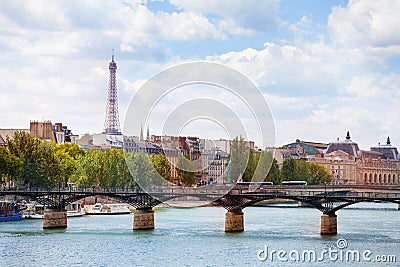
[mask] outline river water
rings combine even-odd
[[[395,204],[382,203],[376,204],[364,203],[338,211],[338,235],[327,237],[319,236],[320,212],[312,208],[297,208],[295,204],[275,205],[268,207],[249,207],[245,209],[245,232],[233,234],[224,234],[224,223],[225,209],[217,207],[183,208],[179,209],[172,208],[160,209],[155,210],[155,231],[132,231],[133,215],[86,216],[78,218],[68,218],[68,229],[60,231],[42,229],[42,220],[27,220],[0,224],[0,266],[287,266],[400,266],[400,212]],[[345,256],[348,251],[360,254],[360,259]],[[270,255],[272,250],[283,251],[280,258],[275,254]],[[314,251],[317,256],[313,259],[310,251]],[[391,261],[383,263],[376,260],[380,260]]]

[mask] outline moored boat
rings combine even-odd
[[[0,222],[17,221],[23,219],[22,215],[20,214],[20,210],[19,205],[12,202],[11,202],[4,201],[0,202]]]
[[[24,215],[24,219],[43,219],[44,215],[44,207],[42,204],[34,203],[33,205],[24,212],[23,217]],[[67,216],[68,217],[79,217],[85,215],[85,211],[80,202],[73,202],[66,206]]]
[[[33,202],[28,204],[28,208],[23,212],[23,218],[26,219],[43,219],[44,215],[44,205],[37,203]]]
[[[82,216],[86,214],[85,210],[82,206],[82,203],[80,202],[73,202],[66,206],[67,213],[67,217],[78,217]]]
[[[118,204],[107,204],[97,203],[90,209],[86,210],[86,213],[90,215],[113,215],[124,214],[128,214],[132,211],[129,210],[129,205],[127,204],[122,203]]]

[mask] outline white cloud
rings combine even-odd
[[[0,8],[0,46],[4,63],[0,68],[0,107],[3,118],[0,127],[27,127],[30,119],[49,119],[66,123],[75,133],[100,132],[103,126],[108,85],[108,63],[112,47],[117,49],[119,103],[121,124],[130,99],[147,78],[163,68],[189,60],[180,55],[169,55],[169,50],[177,43],[184,46],[186,41],[207,40],[206,48],[211,51],[215,40],[232,41],[231,35],[250,35],[256,32],[264,34],[279,27],[284,23],[279,17],[279,1],[232,1],[196,0],[190,1],[170,0],[179,10],[167,11],[153,11],[142,1],[106,1],[101,4],[88,0],[51,2],[40,0],[26,1],[2,1]],[[270,104],[276,120],[278,146],[296,138],[328,142],[350,130],[354,139],[364,148],[376,143],[388,135],[393,135],[393,142],[400,144],[394,136],[400,136],[400,125],[397,117],[400,100],[400,78],[386,61],[389,57],[400,54],[400,38],[397,33],[399,4],[391,1],[350,1],[347,6],[333,8],[328,22],[329,32],[319,32],[318,38],[312,37],[313,21],[305,14],[298,23],[287,26],[296,35],[295,39],[277,41],[265,36],[264,48],[258,49],[250,47],[237,49],[223,54],[205,57],[206,60],[226,64],[242,72],[259,85]],[[233,103],[227,96],[221,96],[224,100]],[[192,57],[200,58],[195,50]],[[329,35],[334,40],[330,44]]]
[[[174,12],[170,13],[162,12],[155,13],[139,2],[133,1],[128,5],[115,1],[108,1],[100,5],[90,1],[63,1],[51,2],[40,0],[34,0],[27,3],[20,1],[3,1],[0,10],[0,19],[2,26],[3,41],[0,42],[0,46],[12,50],[22,51],[22,53],[38,55],[49,54],[57,55],[74,53],[79,51],[90,52],[97,51],[98,47],[121,46],[121,50],[128,52],[142,50],[148,48],[160,46],[163,40],[186,40],[209,39],[224,39],[224,33],[219,29],[204,16],[191,12]]]
[[[400,6],[400,2],[396,0],[379,1],[371,0],[350,0],[347,6],[334,7],[328,21],[328,25],[332,33],[334,40],[343,45],[354,47],[362,46],[385,47],[394,46],[398,47],[400,42],[400,35],[398,34],[398,25],[400,25],[400,18],[399,14]]]
[[[197,14],[190,12],[185,12],[179,13],[173,12],[172,14],[162,13],[158,14],[159,18],[158,26],[161,30],[161,33],[164,39],[181,40],[212,39],[224,39],[224,34],[217,29],[206,17],[197,15]]]
[[[226,27],[225,29],[230,30],[231,33],[243,33],[247,30],[267,32],[269,31],[273,31],[283,23],[278,15],[279,11],[279,1],[273,0],[254,0],[250,1],[240,0],[220,0],[216,1],[212,0],[194,0],[190,1],[180,0],[170,0],[171,3],[185,10],[196,12],[200,14],[214,14],[222,18],[221,22],[221,26]]]
[[[318,94],[323,94],[332,95],[345,86],[352,76],[367,71],[376,64],[376,58],[368,56],[362,51],[355,49],[336,48],[322,42],[305,42],[286,44],[266,43],[264,48],[260,50],[252,49],[246,49],[242,51],[231,52],[216,56],[208,57],[207,60],[215,61],[230,65],[248,75],[261,87],[268,92],[273,92],[288,96],[306,96]]]
[[[163,61],[168,51],[163,45],[164,40],[190,40],[223,38],[224,36],[207,18],[191,12],[169,13],[162,12],[154,13],[141,3],[137,1],[124,2],[120,1],[107,1],[101,4],[87,0],[71,1],[63,0],[52,2],[41,0],[27,1],[2,1],[0,8],[0,46],[3,55],[2,60],[8,64],[0,66],[0,75],[5,78],[0,80],[0,93],[5,97],[1,102],[1,110],[7,121],[2,120],[0,127],[27,127],[30,119],[42,119],[63,120],[76,118],[74,125],[69,126],[78,133],[89,131],[101,131],[104,118],[105,103],[108,85],[108,61],[112,48],[120,48],[126,64],[118,66],[121,77],[119,87],[121,96],[120,103],[121,107],[120,112],[122,118],[126,106],[136,85],[135,77],[149,77],[148,73],[154,73],[155,62]],[[122,54],[116,51],[116,56]],[[83,116],[88,121],[83,121]],[[120,60],[117,64],[123,64]]]
[[[340,47],[321,42],[315,42],[303,40],[298,42],[280,44],[274,43],[266,43],[264,48],[259,50],[249,49],[208,57],[207,60],[224,63],[246,74],[261,88],[270,104],[275,118],[277,133],[277,144],[280,145],[296,138],[326,142],[333,141],[337,136],[351,129],[355,138],[366,150],[371,145],[378,142],[377,138],[386,135],[400,135],[400,127],[397,116],[400,99],[400,78],[399,74],[381,72],[380,68],[386,71],[385,58],[367,49],[360,49],[348,47]]]

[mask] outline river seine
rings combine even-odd
[[[320,266],[400,266],[400,212],[395,204],[379,203],[363,203],[338,211],[338,236],[320,237],[320,212],[312,208],[297,208],[295,204],[277,205],[266,207],[249,207],[245,209],[245,231],[237,234],[224,234],[225,209],[217,207],[209,207],[178,209],[173,208],[157,209],[155,213],[155,230],[132,232],[133,215],[86,216],[79,218],[68,218],[68,229],[60,231],[42,229],[42,220],[27,220],[0,224],[0,266],[161,266]]]

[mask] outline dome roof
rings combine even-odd
[[[396,147],[392,146],[391,143],[390,139],[388,136],[386,144],[382,145],[378,144],[378,146],[371,147],[371,151],[382,153],[384,157],[385,158],[387,159],[400,160],[400,156]]]
[[[334,142],[329,143],[326,153],[327,154],[331,153],[335,151],[341,151],[346,152],[346,153],[355,157],[359,157],[360,153],[360,151],[357,143],[356,143],[351,140],[349,131],[348,130],[345,140],[338,140]]]

